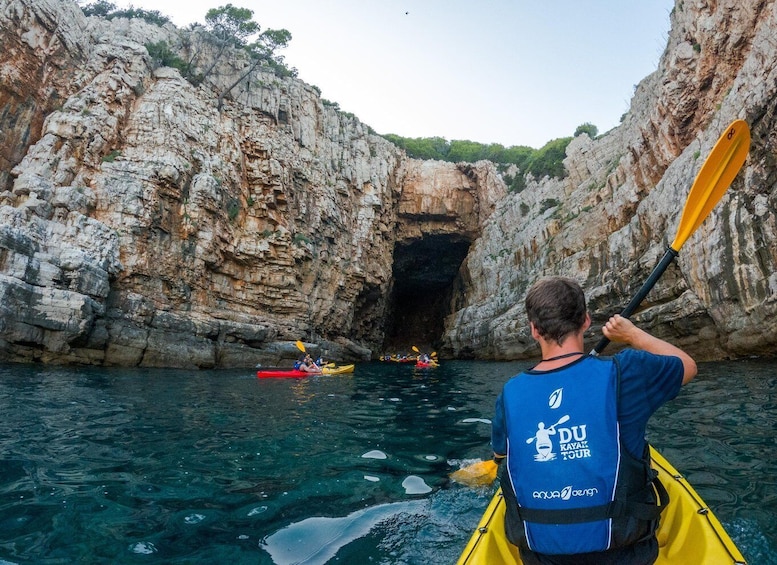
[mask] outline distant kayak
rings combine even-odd
[[[439,367],[439,363],[433,361],[427,362],[418,361],[415,365],[416,368],[434,368]]]
[[[270,370],[261,370],[257,371],[257,378],[302,378],[321,373],[313,373],[292,369],[272,369]]]
[[[301,378],[319,375],[333,375],[351,373],[354,371],[355,364],[353,364],[336,367],[324,367],[320,373],[303,371],[294,369],[270,369],[257,371],[257,378]]]
[[[391,356],[387,355],[379,358],[380,361],[402,363],[415,363],[417,359],[416,356]]]
[[[661,481],[669,493],[670,501],[666,510],[662,513],[658,530],[659,556],[655,565],[690,564],[742,565],[745,560],[723,527],[698,494],[677,470],[659,453],[651,447],[652,467],[657,470]],[[494,496],[458,561],[458,565],[486,565],[521,564],[517,548],[507,541],[504,531],[505,504],[500,489]]]

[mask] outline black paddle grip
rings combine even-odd
[[[621,317],[628,318],[631,316],[666,270],[670,264],[679,253],[671,247],[668,247],[666,253],[637,293],[631,300],[621,313]],[[606,337],[602,337],[591,352],[590,355],[597,355],[601,353],[610,342]]]

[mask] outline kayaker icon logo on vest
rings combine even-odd
[[[546,428],[544,422],[539,422],[537,431],[534,436],[527,439],[526,442],[528,444],[534,442],[537,453],[534,457],[534,461],[551,461],[556,458],[556,454],[553,450],[553,444],[549,436],[556,434],[556,427],[566,422],[570,419],[569,415],[564,415],[554,424]]]

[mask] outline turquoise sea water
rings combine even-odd
[[[0,365],[0,563],[29,564],[104,563],[419,564],[454,563],[494,491],[471,489],[449,482],[448,474],[462,465],[487,455],[493,400],[504,381],[527,365],[520,363],[444,362],[439,369],[419,371],[408,365],[377,363],[358,364],[353,374],[292,379],[257,379],[252,371],[185,371]],[[712,508],[752,564],[777,564],[777,362],[751,361],[702,364],[700,377],[655,416],[648,437],[687,478]]]

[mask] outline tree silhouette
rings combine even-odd
[[[206,27],[211,34],[228,46],[237,47],[245,47],[247,38],[259,32],[260,28],[259,24],[253,21],[253,11],[249,9],[236,7],[230,4],[216,8],[208,10],[205,17]]]
[[[218,96],[218,109],[222,108],[224,98],[239,84],[253,73],[258,66],[264,63],[273,68],[276,72],[283,71],[293,75],[294,71],[288,71],[283,62],[283,58],[276,55],[276,50],[286,47],[291,39],[291,33],[284,29],[268,29],[262,32],[259,24],[253,20],[253,10],[235,7],[231,3],[223,6],[209,10],[205,15],[206,28],[211,35],[220,45],[219,51],[210,66],[203,74],[203,78],[207,77],[214,69],[228,48],[236,48],[246,50],[252,62],[248,69],[243,73]],[[249,42],[251,36],[257,36],[255,41]]]

